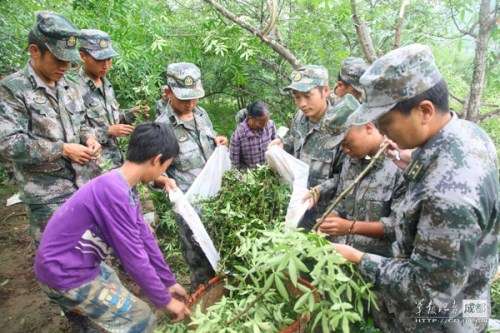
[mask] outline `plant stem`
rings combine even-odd
[[[349,194],[352,190],[364,177],[373,167],[379,158],[383,157],[383,153],[387,148],[390,143],[384,143],[379,149],[368,165],[356,178],[346,189],[342,191],[328,207],[321,217],[312,228],[313,231],[316,231],[323,222],[324,220],[341,201]]]

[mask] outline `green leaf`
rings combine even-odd
[[[349,323],[348,319],[345,316],[342,320],[342,330],[344,333],[348,333],[350,332]]]
[[[308,295],[309,294],[305,293],[297,300],[294,306],[294,310],[297,312],[299,312],[300,307],[306,302]]]
[[[324,314],[322,317],[322,322],[321,320],[322,326],[322,333],[326,333],[330,332],[328,323],[328,319]]]
[[[275,285],[277,290],[282,297],[288,301],[289,300],[289,296],[283,283],[279,277],[278,278],[278,274],[276,274],[275,277]]]
[[[288,266],[288,270],[290,278],[291,281],[294,286],[297,287],[297,282],[298,278],[297,274],[297,270],[293,259],[292,258],[289,262]]]

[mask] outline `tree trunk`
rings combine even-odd
[[[222,15],[249,32],[257,37],[263,42],[269,46],[277,53],[289,63],[290,63],[292,67],[296,69],[301,67],[301,63],[289,49],[285,46],[274,39],[270,36],[262,33],[258,28],[254,27],[246,22],[242,20],[235,15],[220,4],[215,0],[203,0],[210,5],[215,9]]]
[[[357,9],[356,0],[351,0],[351,5],[352,17],[356,30],[361,47],[366,60],[370,63],[374,62],[378,58],[375,50],[373,44],[368,28],[365,22],[358,17]]]
[[[395,35],[394,40],[393,49],[399,48],[401,43],[401,31],[403,26],[406,7],[410,4],[410,0],[402,0],[401,3],[399,14],[395,29]]]
[[[473,67],[473,75],[468,99],[465,108],[465,119],[474,121],[478,119],[481,102],[481,97],[484,86],[486,66],[486,61],[488,42],[492,31],[496,23],[496,2],[494,2],[493,11],[490,6],[491,0],[481,0],[479,16],[479,32],[476,38],[476,46]]]

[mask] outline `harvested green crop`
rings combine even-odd
[[[236,267],[235,273],[228,278],[226,286],[227,294],[204,313],[198,308],[194,309],[190,324],[184,327],[185,332],[189,329],[198,333],[211,332],[278,332],[305,314],[310,317],[308,333],[318,329],[323,332],[343,331],[348,333],[353,327],[357,332],[361,326],[366,326],[362,322],[370,305],[374,304],[374,297],[369,284],[365,283],[354,266],[343,259],[322,235],[290,231],[283,232],[283,225],[279,224],[271,231],[262,231],[258,237],[242,239],[236,253],[244,265]],[[168,324],[157,332],[182,332],[182,325],[175,325],[175,331]],[[312,282],[313,289],[300,283],[301,277]],[[290,292],[292,286],[296,288],[298,293]]]
[[[262,166],[255,169],[244,172],[233,170],[226,172],[223,178],[221,188],[217,197],[201,202],[202,212],[201,218],[221,256],[221,264],[222,270],[229,269],[237,263],[238,258],[234,256],[236,248],[240,245],[241,239],[252,238],[256,237],[259,231],[272,228],[278,223],[284,221],[287,206],[289,201],[290,191],[289,187],[281,182],[278,176],[268,166]]]

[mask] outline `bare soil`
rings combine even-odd
[[[14,188],[7,188],[3,188],[0,194],[0,326],[0,332],[11,333],[18,333],[35,332],[48,333],[69,332],[69,327],[65,318],[56,304],[52,304],[40,289],[33,272],[33,264],[35,249],[27,230],[28,224],[24,207],[21,203],[10,207],[5,206],[7,198],[14,193]]]

